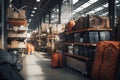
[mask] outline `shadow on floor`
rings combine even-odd
[[[86,76],[81,75],[81,73],[72,69],[69,69],[65,67],[59,68],[53,68],[52,69],[50,60],[43,60],[41,61],[36,61],[36,62],[39,66],[40,67],[41,67],[44,77],[45,77],[44,80],[88,80],[88,79],[84,77]],[[40,59],[41,57],[40,58],[39,54],[43,54],[42,55],[45,59],[46,57],[50,58],[50,55],[46,53],[39,53],[35,54],[36,57]]]

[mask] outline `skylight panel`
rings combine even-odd
[[[106,12],[101,15],[101,16],[105,16],[108,15],[108,12]]]
[[[74,12],[78,12],[82,10],[84,8],[82,7],[78,7],[78,8],[74,10]]]
[[[91,5],[91,4],[87,2],[88,3],[83,4],[81,7],[85,8]]]
[[[74,4],[80,0],[73,0],[73,4]]]
[[[93,11],[91,11],[85,14],[94,14],[96,12],[92,10]]]
[[[88,3],[92,4],[98,1],[99,0],[89,0]]]
[[[100,8],[96,8],[95,11],[95,12],[99,11],[103,9],[103,7],[98,7]]]
[[[108,3],[104,5],[102,6],[104,7],[108,7]]]

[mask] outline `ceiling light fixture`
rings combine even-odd
[[[35,11],[32,11],[32,13],[35,13]]]
[[[40,0],[35,0],[38,2],[40,2]]]
[[[35,11],[37,8],[38,7],[34,7]]]
[[[32,13],[31,16],[34,16]]]

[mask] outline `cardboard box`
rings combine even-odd
[[[19,30],[27,30],[29,28],[27,27],[20,27]]]
[[[25,19],[26,18],[26,14],[25,16],[26,13],[25,10],[19,10],[19,18],[21,19]]]
[[[13,11],[13,18],[16,18],[14,19],[19,18],[19,13],[15,11],[14,13]]]
[[[8,8],[8,15],[7,13],[8,18],[13,18],[13,12],[12,8]]]
[[[26,34],[17,34],[17,37],[22,37],[20,38],[24,37],[28,37],[27,36]]]
[[[101,28],[110,28],[109,17],[102,16],[101,18],[100,16],[101,20]]]
[[[13,28],[16,32],[19,28],[18,26],[13,26]]]
[[[8,37],[16,37],[18,35],[15,33],[8,33]]]
[[[26,46],[24,42],[19,42],[19,48],[26,48]]]
[[[19,48],[19,44],[18,41],[12,41],[11,44],[11,48]]]

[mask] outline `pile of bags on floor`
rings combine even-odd
[[[0,80],[25,80],[23,78],[19,73],[17,69],[12,60],[12,56],[10,55],[11,54],[6,51],[1,49],[0,50]]]

